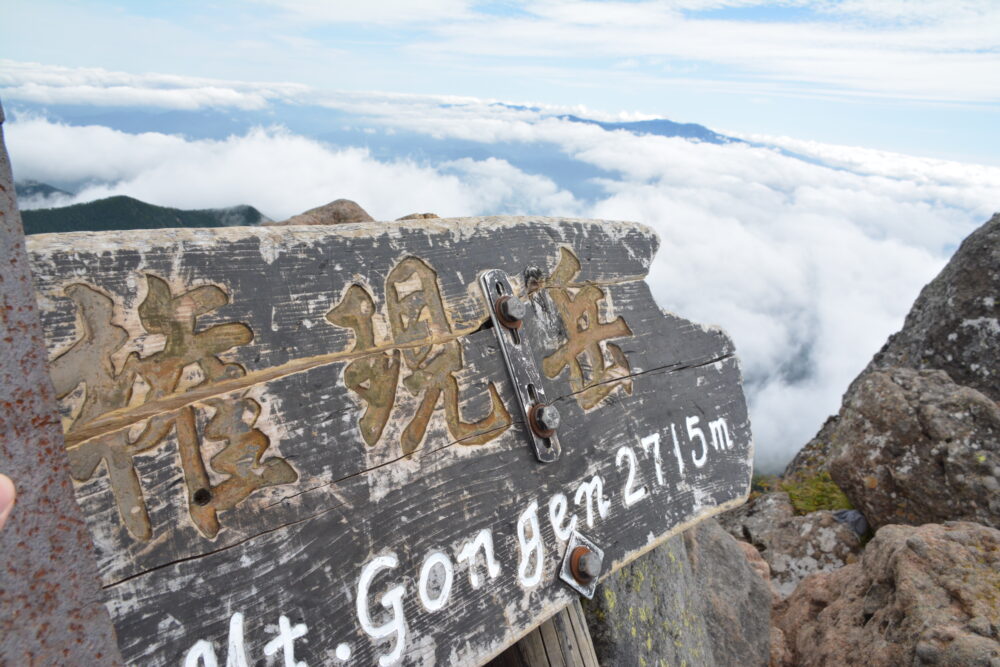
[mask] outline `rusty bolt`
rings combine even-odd
[[[585,546],[577,546],[572,552],[570,560],[570,567],[572,575],[577,582],[583,585],[587,585],[596,579],[600,574],[602,564],[601,559],[597,554]]]
[[[535,434],[543,438],[549,438],[553,436],[560,423],[560,414],[555,406],[544,404],[536,404],[529,410],[529,419],[530,425]]]
[[[495,303],[495,308],[498,318],[503,325],[511,329],[516,329],[522,327],[523,319],[526,314],[526,307],[525,303],[515,296],[507,295],[498,299]]]

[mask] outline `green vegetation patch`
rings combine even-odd
[[[821,510],[831,510],[854,509],[850,501],[844,493],[832,479],[828,471],[820,471],[812,475],[798,475],[794,478],[780,483],[780,490],[787,493],[797,514],[802,515]]]

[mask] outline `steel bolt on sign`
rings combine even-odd
[[[316,227],[232,228],[42,235],[27,242],[75,492],[93,540],[104,596],[125,661],[143,665],[250,664],[280,655],[289,664],[481,664],[606,576],[685,527],[745,500],[753,448],[738,363],[726,334],[660,311],[643,281],[659,242],[651,230],[633,223],[539,218],[472,218]]]

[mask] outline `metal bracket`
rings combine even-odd
[[[588,599],[593,598],[603,564],[604,552],[592,541],[578,532],[572,531],[560,569],[559,575],[562,580],[572,588]]]
[[[506,324],[502,321],[500,308],[505,300],[516,299],[506,273],[496,269],[487,271],[482,275],[481,284],[489,306],[489,311],[498,342],[520,406],[526,430],[537,458],[540,462],[552,462],[558,460],[560,453],[560,445],[554,428],[539,429],[537,417],[540,408],[547,407],[539,373],[526,342],[526,328],[518,322],[515,327],[508,319]],[[531,309],[525,309],[523,316],[526,323],[532,315]]]

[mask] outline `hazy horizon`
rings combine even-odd
[[[721,326],[733,336],[743,367],[760,467],[776,470],[837,410],[846,387],[902,321],[921,288],[942,268],[961,240],[1000,208],[1000,5],[989,0],[906,2],[895,0],[739,0],[505,1],[441,0],[417,5],[393,0],[347,5],[310,0],[258,0],[242,3],[15,0],[0,10],[0,91],[15,176],[75,189],[65,204],[123,193],[156,205],[213,209],[245,203],[278,220],[341,197],[355,200],[379,220],[427,210],[442,216],[528,214],[632,220],[651,225],[663,241],[648,278],[660,306],[692,320]],[[718,135],[668,136],[679,129],[655,119],[701,124]]]

